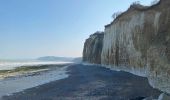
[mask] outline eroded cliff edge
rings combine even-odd
[[[103,41],[104,33],[102,32],[95,32],[94,34],[90,35],[91,36],[87,39],[86,40],[84,45],[83,56],[83,61],[86,62],[98,64],[101,64],[101,54],[103,46]]]
[[[97,37],[92,39],[91,37],[87,39],[85,45],[84,44],[83,60],[88,62],[111,66],[109,67],[119,69],[126,71],[134,73],[138,75],[146,76],[152,86],[161,90],[165,92],[170,93],[170,36],[170,0],[161,0],[158,4],[150,7],[146,7],[139,5],[133,5],[125,12],[120,15],[110,24],[105,26],[104,37],[103,39],[100,39],[102,43],[102,48],[100,48],[98,53],[98,48],[95,48],[96,44],[88,41],[98,41]],[[88,54],[86,51],[93,52]]]

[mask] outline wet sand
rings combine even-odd
[[[147,78],[137,76],[126,72],[118,71],[113,71],[106,68],[100,67],[96,65],[90,65],[74,64],[76,65],[72,65],[67,68],[69,76],[67,78],[55,81],[26,90],[22,92],[16,93],[10,96],[5,96],[4,95],[3,100],[142,100],[142,99],[147,97],[158,98],[158,97],[161,92],[157,90],[152,88],[149,84]]]

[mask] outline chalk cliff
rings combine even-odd
[[[102,32],[97,32],[91,35],[90,36],[86,41],[84,45],[83,56],[83,60],[84,62],[88,62],[92,63],[101,64],[101,54],[103,45],[103,41],[104,33]]]
[[[141,5],[135,4],[131,5],[129,9],[125,12],[120,15],[112,22],[108,25],[105,26],[104,38],[99,39],[102,43],[102,48],[96,48],[93,41],[98,41],[98,36],[92,39],[91,35],[86,41],[84,48],[83,56],[83,60],[93,63],[100,63],[103,65],[107,65],[112,68],[132,72],[132,73],[148,77],[149,82],[152,86],[161,90],[167,93],[170,93],[170,36],[170,0],[160,0],[159,3],[150,7],[146,7]],[[88,50],[91,53],[87,53]]]

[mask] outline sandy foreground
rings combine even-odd
[[[33,84],[35,81],[35,84],[30,86],[30,88],[23,91],[15,93],[11,95],[7,95],[2,97],[1,99],[4,100],[141,100],[145,98],[158,98],[158,97],[161,93],[161,92],[157,90],[152,88],[149,84],[147,78],[137,76],[126,72],[118,71],[113,71],[106,68],[100,67],[96,65],[90,65],[76,64],[66,67],[63,71],[65,72],[59,71],[61,73],[53,75],[50,77],[45,77],[51,75],[45,75],[45,73],[40,76],[44,75],[46,76],[34,78],[37,75],[33,76],[29,76],[31,77],[26,82],[25,78],[20,80],[19,82],[12,81],[10,81],[15,83],[10,85],[14,85],[18,88],[26,86],[28,88],[29,84]],[[2,82],[0,82],[0,93],[7,90],[11,88],[12,87],[2,87]],[[45,84],[36,84],[36,82],[40,83],[41,81],[47,81],[41,83]],[[58,77],[61,75],[63,77]]]

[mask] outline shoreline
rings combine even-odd
[[[51,65],[65,64],[69,64],[74,62],[65,62],[51,61],[38,61],[34,60],[32,61],[10,61],[12,62],[8,61],[4,62],[0,62],[0,71],[7,70],[13,70],[21,66],[36,66]]]
[[[23,76],[29,74],[27,75],[36,73],[41,72],[43,72],[51,70],[51,69],[56,67],[57,66],[58,68],[64,66],[66,66],[71,64],[73,63],[61,63],[59,64],[49,64],[43,65],[45,64],[40,65],[42,64],[38,65],[27,65],[19,66],[13,69],[5,70],[0,70],[0,80],[7,78],[19,76]]]
[[[50,68],[47,69],[49,70],[35,72],[28,74],[19,75],[11,77],[10,77],[3,79],[0,80],[0,98],[5,95],[9,95],[9,96],[13,94],[13,93],[22,92],[27,89],[36,87],[43,84],[49,83],[53,81],[59,80],[65,78],[69,77],[68,76],[67,72],[66,70],[69,65],[70,64],[65,65],[67,64],[59,64],[57,65],[52,65],[54,66],[48,65],[44,65]],[[33,65],[32,67],[34,67]]]
[[[96,66],[98,65],[93,65],[73,64],[75,65],[70,65],[67,69],[67,73],[69,77],[59,80],[54,81],[46,84],[40,85],[39,86],[24,90],[23,92],[14,93],[13,95],[3,97],[3,100],[13,100],[14,97],[18,100],[28,100],[25,98],[28,98],[32,100],[40,100],[44,99],[53,100],[59,99],[60,100],[87,100],[85,99],[93,100],[93,99],[97,100],[101,99],[114,100],[112,99],[118,100],[122,100],[124,97],[124,100],[131,100],[137,98],[146,98],[150,97],[154,98],[158,98],[161,93],[160,91],[151,87],[148,82],[147,78],[137,76],[127,72],[119,71],[114,71],[107,68]],[[141,99],[137,99],[135,100],[139,100]]]

